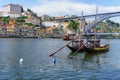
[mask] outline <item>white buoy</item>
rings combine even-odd
[[[20,58],[19,63],[22,64],[23,62],[23,58]]]

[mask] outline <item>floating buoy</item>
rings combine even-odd
[[[55,65],[56,63],[56,58],[52,58],[54,59],[52,60]]]
[[[23,62],[23,58],[20,58],[19,63],[22,64]]]

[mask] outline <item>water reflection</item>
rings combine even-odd
[[[81,53],[73,54],[72,52],[68,55],[68,60],[67,61],[70,65],[74,66],[73,67],[76,71],[80,70],[84,70],[88,69],[92,70],[90,69],[95,70],[99,70],[100,66],[100,56],[99,58],[100,54],[87,53],[83,52],[85,53]],[[72,59],[71,57],[72,55]],[[69,57],[70,57],[70,58],[69,59]]]

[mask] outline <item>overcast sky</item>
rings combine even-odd
[[[67,15],[81,15],[82,10],[84,13],[84,15],[89,14],[95,14],[96,6],[100,7],[99,8],[98,13],[112,12],[116,11],[120,11],[120,0],[0,0],[0,7],[1,7],[5,5],[10,3],[22,5],[25,10],[28,8],[29,8],[33,11],[37,13],[39,16],[45,14],[51,15],[52,16]]]

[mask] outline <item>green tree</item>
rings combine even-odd
[[[37,13],[33,12],[32,10],[28,8],[27,10],[33,17],[38,18],[38,17]]]
[[[24,25],[25,23],[25,18],[27,17],[23,16],[22,17],[18,17],[15,21],[17,25]]]
[[[115,23],[116,27],[119,27],[119,23]]]
[[[28,26],[32,26],[34,24],[30,23],[24,23]]]
[[[108,18],[106,21],[107,23],[111,23],[111,22]]]
[[[2,24],[7,25],[9,23],[10,17],[8,15],[7,17],[3,17],[1,18]]]
[[[72,21],[69,22],[68,28],[72,30],[75,30],[75,32],[78,28],[78,23],[77,22],[72,20]]]
[[[27,10],[28,12],[32,13],[31,9],[28,8]]]

